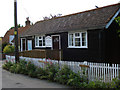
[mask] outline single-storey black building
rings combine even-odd
[[[52,49],[50,50],[58,49],[62,50],[62,60],[81,61],[101,62],[105,62],[120,63],[120,38],[118,35],[117,30],[120,29],[119,25],[115,22],[114,18],[120,16],[120,4],[113,4],[115,5],[111,5],[94,9],[86,11],[68,15],[54,18],[47,20],[40,21],[36,23],[27,30],[20,36],[21,40],[21,51],[27,50],[40,49]]]

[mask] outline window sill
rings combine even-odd
[[[47,48],[44,46],[35,46],[35,48]]]
[[[87,47],[66,47],[69,48],[89,48]]]

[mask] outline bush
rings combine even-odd
[[[67,84],[68,85],[75,87],[76,88],[81,86],[79,85],[83,82],[86,82],[81,80],[83,79],[81,78],[79,73],[75,73],[71,71],[69,77]]]
[[[5,46],[5,48],[3,49],[3,53],[7,53],[6,54],[14,52],[14,48],[15,50],[14,46],[9,45]]]
[[[59,70],[55,75],[54,81],[55,79],[55,81],[60,83],[63,84],[67,84],[71,70],[65,65],[66,66],[62,66],[64,67],[60,69],[62,70]]]
[[[16,69],[17,65],[15,64],[13,64],[10,68],[10,72],[12,73],[16,73]]]
[[[47,77],[48,73],[42,68],[37,68],[36,70],[37,78],[42,79],[47,79]]]
[[[5,42],[2,44],[2,52],[5,47],[6,46],[9,44]]]
[[[27,62],[24,60],[19,60],[21,61],[17,64],[19,64],[21,68],[19,68],[20,75],[21,74],[23,74],[28,75],[27,66]]]
[[[51,64],[47,64],[45,68],[38,68],[33,64],[30,62],[27,63],[25,60],[20,60],[20,62],[16,64],[17,63],[6,62],[3,66],[4,69],[8,70],[13,73],[21,73],[27,75],[31,77],[36,77],[40,79],[47,79],[47,80],[59,82],[59,83],[71,86],[75,88],[118,88],[116,89],[120,88],[120,80],[115,78],[115,79],[112,80],[112,82],[108,82],[106,83],[99,81],[89,81],[88,83],[87,77],[83,75],[81,77],[80,73],[75,73],[69,69],[66,65],[60,69],[59,66],[53,64],[49,65]]]
[[[2,66],[4,68],[2,69],[10,70],[11,66],[13,66],[13,63],[9,61],[5,61],[7,62]]]
[[[33,77],[37,77],[36,72],[35,72],[37,67],[33,64],[30,62],[29,61],[26,67],[28,74],[28,76]]]

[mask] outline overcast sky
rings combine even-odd
[[[120,0],[17,0],[18,6],[18,24],[20,24],[24,26],[25,26],[25,23],[26,17],[30,17],[31,22],[35,23],[36,22],[42,20],[44,16],[50,16],[50,14],[55,15],[59,13],[60,14],[65,15],[79,12],[91,9],[94,9],[96,4],[99,8],[100,7],[112,4],[118,3]],[[0,4],[0,36],[4,36],[4,34],[5,34],[7,30],[9,30],[10,27],[14,26],[14,0],[0,0],[1,1]]]

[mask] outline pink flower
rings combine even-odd
[[[47,59],[45,57],[45,61],[47,64]]]
[[[50,63],[51,66],[53,64],[50,58],[48,58],[48,59]]]

